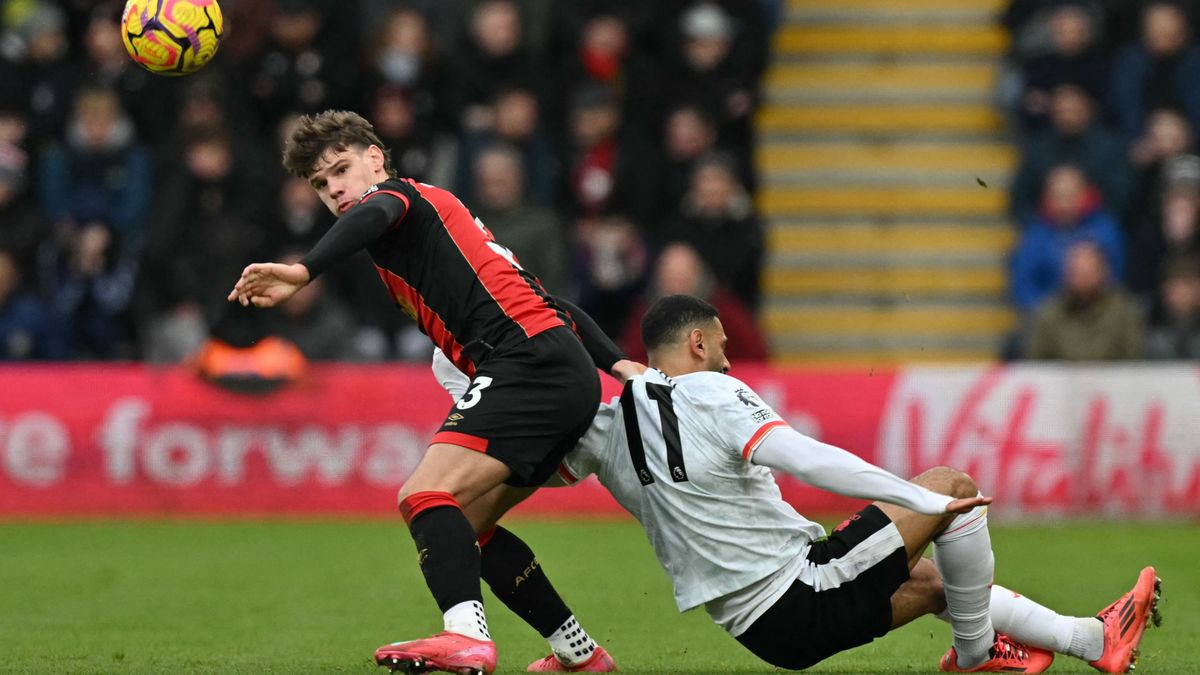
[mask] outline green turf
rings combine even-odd
[[[377,672],[369,656],[379,643],[425,635],[440,629],[440,619],[416,569],[412,544],[399,522],[108,522],[61,524],[0,524],[0,673],[254,673]],[[517,522],[511,527],[530,542],[587,629],[611,651],[624,672],[771,672],[710,622],[702,610],[680,616],[674,609],[669,587],[640,531],[631,522]],[[1099,525],[1061,527],[994,528],[998,581],[1067,613],[1093,613],[1128,588],[1142,564],[1156,563],[1165,582],[1164,625],[1147,634],[1139,672],[1195,672],[1200,614],[1200,525]],[[819,672],[932,672],[950,640],[946,625],[926,617],[870,645],[837,656],[814,669]],[[517,672],[547,651],[539,638],[489,597],[490,622],[501,649],[501,672]],[[1082,663],[1063,657],[1054,665],[1054,672],[1093,672]]]

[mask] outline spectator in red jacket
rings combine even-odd
[[[752,313],[736,296],[718,284],[695,250],[686,243],[676,242],[667,246],[658,258],[649,289],[631,310],[618,342],[630,359],[646,362],[647,354],[641,340],[640,319],[651,304],[660,297],[676,294],[689,294],[703,299],[716,307],[729,340],[726,355],[732,363],[765,361],[768,356],[768,347]]]

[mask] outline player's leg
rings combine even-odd
[[[974,668],[987,660],[995,637],[989,614],[990,586],[993,574],[993,558],[986,523],[986,507],[979,507],[966,514],[939,516],[926,516],[901,507],[882,503],[877,505],[892,519],[904,540],[911,570],[917,565],[930,542],[936,541],[935,562],[942,575],[945,597],[954,630],[954,644],[959,668]],[[965,473],[945,467],[938,467],[927,471],[910,480],[932,491],[960,498],[975,496],[978,492],[976,485]],[[912,611],[894,608],[893,616],[908,616]]]
[[[503,483],[519,488],[542,485],[590,425],[596,412],[600,391],[597,371],[575,333],[564,327],[545,331],[488,357],[477,369],[468,393],[452,408],[425,457],[401,491],[402,511],[406,511],[430,587],[447,617],[447,632],[456,640],[479,640],[473,635],[487,635],[480,590],[481,556],[474,529],[458,505],[469,505]],[[429,654],[428,641],[421,641],[420,650],[409,648],[414,643],[398,643],[379,649],[375,656],[381,664],[416,671],[423,665],[410,663],[408,657]],[[455,563],[432,570],[434,550],[425,544],[447,548],[443,558],[454,557]],[[486,640],[493,653],[489,664],[471,656],[470,663],[494,668],[494,644]],[[453,456],[437,459],[443,446],[457,448]]]
[[[904,540],[911,571],[916,569],[929,542],[935,543],[934,562],[941,578],[942,593],[954,633],[954,646],[943,659],[942,670],[959,670],[1025,668],[1025,672],[1041,672],[1052,662],[1053,654],[1014,644],[1004,636],[996,633],[991,621],[990,604],[994,563],[987,523],[987,507],[978,507],[963,515],[928,516],[889,504],[876,504],[892,519]],[[936,492],[962,498],[978,495],[977,486],[967,474],[947,467],[937,467],[918,475],[911,481]],[[893,625],[899,625],[918,616],[918,612],[929,608],[927,575],[921,573],[914,585],[893,595]],[[926,581],[924,590],[916,585]]]
[[[921,558],[910,571],[908,581],[904,582],[891,598],[893,630],[907,624],[920,617],[931,614],[949,622],[941,576],[933,562],[927,558]]]
[[[550,582],[541,564],[525,541],[496,523],[507,511],[533,493],[534,488],[516,488],[502,484],[463,509],[479,536],[482,576],[498,599],[548,641],[552,654],[534,664],[540,670],[586,670],[590,672],[608,672],[616,669],[612,659],[587,633]]]
[[[1063,615],[1003,586],[993,584],[991,590],[990,613],[995,630],[1025,644],[1081,659],[1106,672],[1125,672],[1136,657],[1136,652],[1147,621],[1158,622],[1157,603],[1160,586],[1152,568],[1145,568],[1134,588],[1096,616],[1078,617]],[[930,612],[949,622],[941,594],[941,577],[931,560],[924,559],[913,569],[911,589],[908,583],[897,592],[897,596],[911,596],[894,603],[917,610],[920,604],[915,598],[923,599]]]
[[[1104,643],[1103,624],[1094,617],[1074,617],[1061,615],[1046,607],[1024,596],[999,585],[992,585],[990,606],[992,619],[996,629],[1024,643],[1090,661],[1099,659],[1102,654]]]
[[[490,639],[483,614],[480,584],[480,553],[474,529],[464,513],[461,504],[468,504],[495,488],[512,474],[503,462],[469,448],[443,443],[436,443],[430,446],[425,456],[399,492],[400,510],[408,525],[418,552],[418,560],[431,592],[445,616],[445,630],[484,640]]]
[[[1100,623],[1093,617],[1070,617],[1061,615],[1001,586],[993,584],[990,591],[989,613],[994,630],[1009,636],[1024,644],[1089,660],[1099,659],[1103,641]],[[941,576],[933,561],[923,557],[911,571],[910,578],[893,596],[893,629],[926,614],[931,614],[949,623],[950,617],[947,611]]]
[[[416,545],[419,566],[444,618],[444,633],[421,640],[392,643],[375,650],[376,661],[394,671],[417,672],[440,670],[468,673],[491,673],[496,667],[497,655],[487,627],[480,586],[480,555],[475,533],[459,504],[472,502],[506,480],[513,473],[506,464],[473,448],[435,441],[399,492],[399,507]]]

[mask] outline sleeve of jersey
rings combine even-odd
[[[558,467],[558,475],[564,484],[572,485],[592,474],[598,472],[613,443],[612,433],[617,429],[616,420],[619,409],[619,399],[614,398],[609,403],[601,404],[588,429],[581,437],[574,448],[568,452]]]
[[[594,472],[594,467],[590,465],[594,456],[584,444],[581,438],[581,443],[574,449],[566,454],[559,464],[557,471],[558,476],[564,485],[571,486],[581,481]]]
[[[309,270],[310,277],[314,278],[338,262],[369,246],[407,213],[407,203],[401,194],[389,192],[376,192],[350,210],[337,221],[300,262]]]
[[[765,438],[754,453],[752,460],[755,464],[786,472],[799,478],[812,486],[850,497],[888,502],[927,515],[944,515],[952,497],[935,493],[896,476],[840,448],[817,441],[789,428],[782,428]]]
[[[626,358],[625,354],[619,348],[603,331],[591,316],[572,303],[556,296],[554,300],[569,312],[576,325],[576,329],[586,349],[596,366],[605,373],[611,373],[612,368],[615,363]]]
[[[722,375],[712,375],[694,396],[700,398],[704,419],[699,423],[707,425],[719,439],[722,446],[738,454],[748,461],[762,441],[776,429],[788,428],[788,424],[749,387],[737,379]]]
[[[466,393],[470,385],[470,378],[459,370],[439,348],[435,348],[432,361],[432,370],[439,383],[451,396],[456,403]]]

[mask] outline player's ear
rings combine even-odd
[[[374,144],[367,146],[366,154],[370,168],[374,171],[382,170],[385,163],[385,158],[382,149]]]
[[[702,360],[706,358],[707,348],[704,332],[698,328],[693,328],[688,335],[688,344],[690,352]]]

